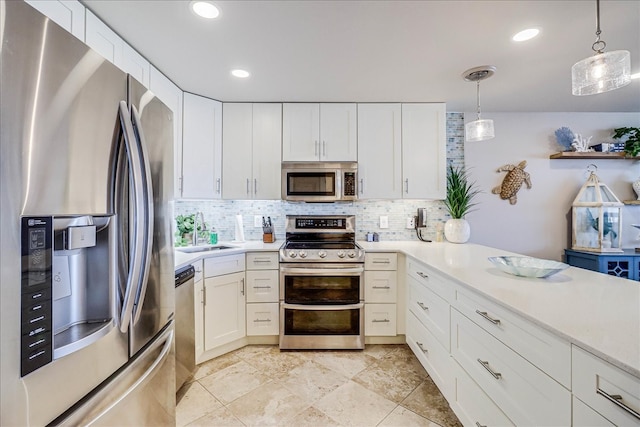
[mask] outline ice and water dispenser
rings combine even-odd
[[[114,215],[82,215],[78,216],[31,216],[22,218],[22,309],[21,376],[25,375],[54,360],[86,347],[111,331],[116,325],[117,306],[116,275],[116,237]]]

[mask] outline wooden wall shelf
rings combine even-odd
[[[640,200],[625,200],[624,199],[623,204],[628,205],[640,205]]]
[[[619,159],[640,160],[640,157],[626,157],[624,152],[568,152],[559,152],[553,154],[548,157],[551,159]]]

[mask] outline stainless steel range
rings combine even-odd
[[[286,241],[280,250],[280,349],[364,349],[364,251],[355,241],[355,216],[287,216]]]

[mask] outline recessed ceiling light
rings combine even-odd
[[[219,9],[212,3],[207,1],[192,1],[190,5],[193,11],[198,15],[204,18],[211,19],[217,18],[220,13]]]
[[[512,37],[512,40],[519,42],[529,40],[535,37],[539,34],[540,30],[536,28],[530,28],[519,32]]]
[[[232,75],[238,78],[246,78],[250,76],[250,74],[248,71],[241,69],[235,69],[231,71],[231,73]]]

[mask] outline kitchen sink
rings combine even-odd
[[[186,253],[194,253],[205,252],[218,251],[232,249],[238,249],[234,246],[218,245],[203,245],[201,246],[197,246],[177,247],[176,250]]]

